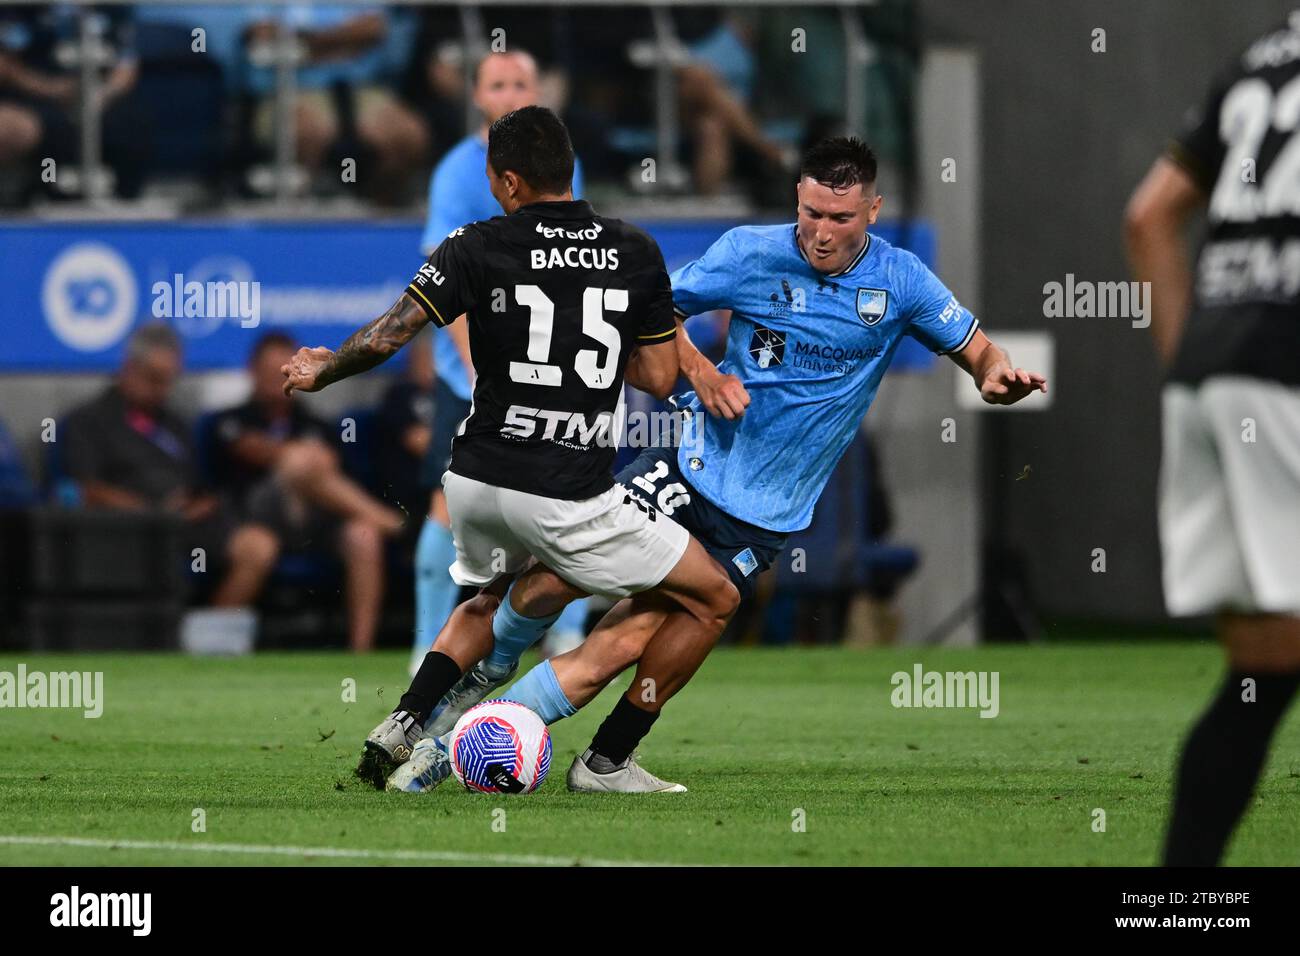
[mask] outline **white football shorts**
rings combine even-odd
[[[449,570],[454,581],[463,586],[485,586],[504,573],[518,573],[533,555],[566,581],[590,593],[616,599],[656,587],[681,558],[689,543],[689,532],[665,516],[643,507],[618,483],[604,493],[582,501],[560,500],[495,486],[447,471],[442,478],[458,558]]]
[[[1182,616],[1228,611],[1300,613],[1300,388],[1245,376],[1215,377],[1195,387],[1171,382],[1163,391],[1163,453],[1160,477],[1159,520],[1166,602],[1170,614]]]

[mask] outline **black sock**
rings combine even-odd
[[[1192,730],[1185,743],[1177,773],[1173,809],[1163,861],[1165,866],[1212,866],[1218,864],[1231,833],[1247,807],[1266,758],[1271,738],[1300,683],[1300,673],[1274,674],[1251,674],[1232,670],[1216,698]],[[1243,680],[1250,676],[1255,681],[1254,701],[1243,701]]]
[[[605,718],[594,737],[590,748],[594,754],[606,758],[612,765],[620,765],[626,760],[638,744],[650,730],[659,713],[640,709],[634,705],[625,696],[620,698],[612,712]]]
[[[439,651],[428,651],[408,689],[399,702],[398,709],[417,715],[422,723],[441,699],[464,674],[458,663]]]

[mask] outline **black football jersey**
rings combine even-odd
[[[644,231],[621,221],[597,216],[586,200],[532,203],[511,214],[457,228],[440,244],[406,289],[436,325],[443,326],[465,313],[468,319],[471,356],[476,373],[471,412],[453,442],[450,468],[454,473],[495,485],[553,498],[582,501],[612,487],[624,372],[629,355],[638,345],[668,342],[677,334],[669,280],[658,245]]]
[[[1260,37],[1216,80],[1204,105],[1194,113],[1184,134],[1170,146],[1169,155],[1195,177],[1208,197],[1208,232],[1196,265],[1192,307],[1171,373],[1171,380],[1195,384],[1212,375],[1241,374],[1300,386],[1300,15],[1297,11],[1283,26]]]

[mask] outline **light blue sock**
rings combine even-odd
[[[495,676],[504,674],[515,664],[526,650],[539,640],[545,632],[559,617],[559,613],[542,618],[528,618],[516,612],[510,604],[510,595],[513,590],[513,584],[493,616],[494,649],[484,661],[483,667],[486,672]]]
[[[413,654],[420,660],[430,648],[454,608],[459,586],[450,578],[449,569],[457,558],[451,531],[432,518],[425,518],[417,544],[415,566],[416,621]]]
[[[522,704],[535,712],[549,725],[563,718],[575,714],[576,710],[562,691],[550,661],[544,661],[534,667],[512,686],[502,699]]]
[[[559,631],[574,632],[585,637],[585,625],[588,613],[588,598],[583,598],[574,601],[565,607],[553,626],[554,630]]]

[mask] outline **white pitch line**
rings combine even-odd
[[[49,836],[0,835],[0,845],[57,846],[126,850],[149,850],[300,857],[343,858],[477,864],[489,863],[526,866],[661,867],[688,866],[692,864],[513,854],[479,853],[446,851],[350,849],[333,847],[313,847],[165,841],[120,840]]]

